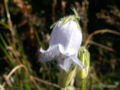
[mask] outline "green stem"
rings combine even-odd
[[[81,90],[86,90],[86,79],[81,80],[82,84],[81,82]]]

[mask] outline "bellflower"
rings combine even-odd
[[[72,64],[73,66],[77,65],[80,66],[82,68],[84,67],[82,63],[78,58],[77,55],[78,57],[78,51],[80,47],[82,40],[82,36],[81,29],[78,23],[76,16],[68,16],[66,17],[65,17],[58,21],[54,26],[49,43],[49,48],[47,50],[43,50],[41,47],[40,52],[41,52],[40,61],[43,62],[49,61],[54,59],[57,60],[59,67],[66,71],[68,71]]]

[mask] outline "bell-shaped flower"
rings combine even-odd
[[[51,34],[51,38],[49,42],[49,48],[47,50],[43,50],[41,47],[40,51],[41,53],[40,57],[40,61],[43,62],[49,61],[54,59],[57,60],[58,64],[63,70],[68,71],[71,65],[77,65],[81,67],[82,68],[84,67],[80,60],[79,60],[77,56],[78,56],[78,51],[81,45],[82,40],[82,36],[81,29],[79,25],[75,16],[69,16],[67,17],[66,17],[58,21],[54,27],[52,32]]]

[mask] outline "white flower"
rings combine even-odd
[[[77,58],[78,52],[79,49],[82,41],[82,36],[81,29],[76,21],[77,20],[73,17],[75,16],[69,16],[67,17],[62,19],[56,23],[55,27],[54,27],[52,32],[51,37],[49,44],[49,48],[46,50],[40,49],[41,54],[40,61],[47,62],[45,61],[49,61],[55,59],[57,60],[60,67],[66,71],[68,71],[72,63],[74,65],[78,65],[82,68],[84,67],[80,60]]]

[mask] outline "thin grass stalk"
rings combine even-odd
[[[0,38],[3,44],[3,48],[1,44],[2,49],[6,56],[10,55],[8,56],[13,58],[12,59],[8,58],[11,62],[13,62],[17,64],[20,64],[20,61],[19,61],[17,56],[16,55],[17,49],[16,51],[13,47],[12,48],[10,44],[9,46],[7,43],[8,40],[9,41],[8,37],[6,40],[7,40],[6,42],[5,40],[1,34],[0,37]],[[11,49],[13,50],[9,50],[8,48],[10,45]],[[16,61],[15,59],[16,57]]]
[[[5,40],[1,34],[0,35],[0,40],[2,41],[3,45],[0,43],[0,47],[5,55],[5,57],[6,55],[9,60],[10,65],[13,66],[15,65],[15,62],[13,62],[13,58],[14,60],[13,56],[10,55],[6,48],[7,46],[7,44]]]
[[[15,63],[13,61],[13,57],[10,55],[9,54],[7,50],[3,47],[1,43],[0,42],[0,47],[5,55],[9,60],[9,62],[8,62],[10,66],[15,66]]]
[[[8,21],[8,25],[11,33],[13,45],[15,47],[14,43],[16,43],[15,34],[15,30],[14,30],[11,18],[8,7],[8,4],[9,0],[4,0],[4,4],[7,17]]]
[[[39,45],[42,46],[43,46],[39,38],[38,31],[36,31],[35,34],[37,40]]]

